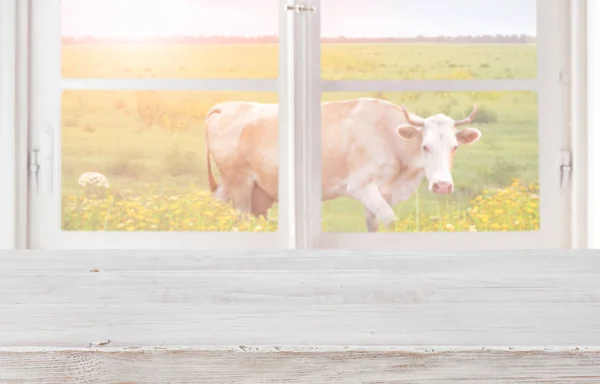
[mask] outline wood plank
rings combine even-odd
[[[124,250],[29,250],[7,251],[0,250],[0,265],[5,273],[24,271],[29,272],[69,271],[87,272],[91,269],[106,271],[191,271],[197,270],[283,271],[345,270],[392,271],[399,273],[438,273],[450,275],[463,274],[478,275],[482,273],[496,273],[500,276],[557,273],[600,274],[600,250],[540,250],[512,251],[419,253],[401,252],[377,252],[330,250],[232,251],[212,251],[158,250],[146,251]]]
[[[402,384],[454,384],[458,382],[496,384],[519,383],[600,383],[600,352],[518,352],[472,351],[429,353],[386,351],[304,352],[250,352],[181,350],[177,351],[146,350],[141,351],[98,352],[94,351],[65,351],[20,353],[14,352],[0,352],[0,382],[4,384],[28,383],[45,384],[93,383],[98,384],[110,383],[129,384],[177,383],[212,384],[287,383]]]
[[[600,345],[600,251],[572,252],[516,252],[411,254],[304,251],[248,253],[150,251],[146,252],[109,251],[81,252],[36,252],[5,252],[0,255],[0,347],[82,347],[97,340],[111,340],[111,347],[154,347],[251,345],[264,346],[286,345],[305,346],[405,346],[409,347],[466,346],[477,348],[495,346],[532,346],[591,347]]]
[[[599,346],[598,321],[600,314],[600,305],[589,307],[567,305],[545,306],[533,306],[528,310],[517,304],[508,305],[486,304],[479,305],[389,306],[365,305],[319,306],[314,307],[282,305],[268,306],[231,306],[135,305],[94,305],[80,306],[58,305],[35,305],[1,306],[0,328],[1,346],[81,347],[96,340],[111,339],[111,345],[123,347],[132,346],[231,345],[241,344],[256,345],[287,345],[310,346],[314,345],[401,346],[541,346]]]
[[[0,304],[58,304],[87,305],[91,303],[108,303],[112,305],[136,303],[173,304],[242,304],[347,305],[354,304],[377,305],[430,304],[473,304],[482,303],[509,304],[517,302],[527,304],[555,304],[600,303],[600,293],[596,275],[583,275],[574,281],[570,275],[552,275],[536,276],[534,281],[522,276],[498,276],[482,274],[478,276],[437,276],[429,274],[399,274],[395,272],[372,272],[306,271],[281,273],[277,272],[195,272],[78,272],[49,275],[37,272],[33,274],[21,273],[4,274],[0,271]]]

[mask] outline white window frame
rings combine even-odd
[[[0,243],[3,248],[11,249],[16,247],[16,232],[14,203],[17,198],[15,194],[16,176],[15,157],[16,129],[12,128],[16,126],[16,99],[15,95],[16,87],[16,58],[17,54],[16,45],[16,28],[13,20],[16,16],[16,3],[12,2],[0,3],[0,61],[0,175],[7,182],[0,190],[0,209],[6,213],[0,216]]]
[[[305,119],[313,127],[320,125],[321,92],[396,92],[449,91],[537,91],[538,103],[539,171],[541,200],[540,205],[541,226],[538,231],[503,232],[397,233],[345,233],[321,232],[320,199],[321,181],[320,172],[321,166],[318,161],[307,161],[308,167],[304,195],[310,196],[307,212],[307,226],[310,234],[306,240],[310,248],[340,249],[422,251],[497,250],[514,249],[516,243],[520,249],[551,249],[571,247],[571,201],[570,184],[562,188],[560,182],[560,163],[563,151],[572,152],[572,127],[569,123],[569,51],[568,29],[569,2],[561,0],[537,0],[537,54],[538,58],[537,77],[529,79],[467,80],[382,80],[376,81],[322,80],[314,74],[310,79],[307,115]],[[311,20],[309,44],[318,48],[309,48],[309,73],[321,73],[320,55],[313,54],[320,48],[319,19],[322,0],[312,0],[308,3],[317,7]],[[320,159],[320,135],[311,135],[310,131],[304,129],[307,146],[311,151],[310,159]]]
[[[576,201],[585,201],[585,206],[577,206],[582,215],[587,213],[586,227],[580,231],[587,234],[586,239],[580,239],[580,243],[585,247],[592,249],[600,249],[600,202],[597,197],[600,196],[600,173],[598,169],[600,165],[600,153],[595,151],[600,145],[600,110],[598,106],[600,102],[600,45],[598,41],[600,34],[600,26],[597,21],[600,17],[600,1],[587,0],[585,4],[588,13],[581,12],[578,21],[578,28],[572,28],[574,36],[580,37],[573,44],[575,53],[574,76],[581,72],[587,75],[577,77],[578,82],[573,84],[578,86],[573,103],[576,108],[572,125],[585,127],[586,134],[579,137],[580,150],[579,156],[581,168],[578,176]]]
[[[298,116],[288,107],[295,96],[288,85],[292,82],[296,83],[302,78],[293,74],[295,62],[292,48],[298,43],[301,36],[295,33],[297,19],[283,6],[279,7],[280,68],[279,79],[82,79],[62,78],[61,66],[60,17],[60,0],[37,1],[31,9],[31,21],[32,83],[36,84],[36,92],[32,95],[30,141],[32,147],[40,151],[41,168],[39,186],[32,185],[29,245],[33,248],[84,249],[105,248],[107,244],[117,249],[216,249],[279,249],[294,248],[296,244],[295,214],[299,211],[293,205],[297,173],[301,172],[290,165],[294,163],[295,147],[294,136],[290,130]],[[57,224],[61,218],[60,187],[61,168],[59,164],[61,157],[60,134],[61,92],[67,90],[145,90],[157,90],[236,91],[278,92],[281,109],[279,140],[280,162],[278,231],[265,233],[237,232],[106,232],[62,231]],[[34,60],[43,56],[45,60]]]
[[[396,246],[402,237],[402,250],[414,250],[459,249],[475,235],[479,237],[477,246],[469,245],[467,249],[486,249],[494,238],[501,238],[507,249],[511,249],[510,240],[519,240],[521,233],[469,233],[435,234],[441,241],[433,248],[428,240],[432,233],[391,234],[320,234],[320,221],[315,220],[320,214],[320,202],[315,198],[320,192],[315,182],[321,165],[302,158],[306,152],[299,150],[309,143],[314,151],[318,148],[317,137],[311,137],[301,123],[320,120],[314,104],[310,105],[309,100],[320,100],[320,85],[323,91],[350,90],[376,90],[380,91],[401,90],[406,81],[375,82],[321,81],[317,78],[303,79],[296,76],[294,80],[295,89],[281,90],[281,95],[306,102],[306,115],[289,113],[286,118],[295,119],[298,141],[281,134],[281,151],[291,148],[282,157],[282,169],[292,170],[292,162],[308,162],[308,173],[297,169],[286,178],[284,171],[280,180],[280,189],[288,192],[289,199],[307,194],[314,198],[292,205],[281,204],[280,228],[284,231],[286,224],[295,229],[286,236],[273,235],[279,240],[268,242],[276,248],[328,248],[333,247],[378,249],[378,245],[386,249]],[[20,48],[36,38],[36,23],[51,22],[52,2],[40,2],[30,9],[28,1],[14,1],[2,2],[3,31],[2,56],[14,60],[5,60],[2,67],[3,125],[17,128],[2,133],[2,160],[3,174],[10,175],[12,188],[2,189],[1,201],[9,214],[2,216],[2,244],[9,248],[24,248],[36,244],[39,240],[34,237],[27,240],[26,232],[38,224],[22,219],[26,211],[35,212],[41,201],[27,203],[22,197],[27,184],[26,157],[25,147],[28,141],[36,146],[35,137],[28,137],[24,132],[26,127],[36,125],[40,115],[36,109],[29,110],[29,78],[27,73],[16,70],[16,62],[28,64],[30,51]],[[575,165],[573,176],[573,195],[578,197],[569,200],[572,212],[562,212],[557,215],[574,229],[562,239],[563,248],[586,248],[588,231],[598,227],[596,215],[586,215],[586,212],[598,212],[592,201],[586,211],[586,195],[593,195],[595,186],[592,169],[588,168],[590,174],[585,173],[586,159],[593,164],[595,153],[585,154],[586,142],[594,142],[594,132],[590,131],[586,138],[585,120],[595,121],[594,108],[586,109],[581,101],[594,96],[594,88],[583,89],[586,80],[579,70],[585,67],[584,52],[585,37],[580,22],[574,27],[574,20],[580,20],[585,14],[572,13],[570,42],[558,32],[556,38],[565,49],[571,44],[570,62],[560,64],[540,56],[541,68],[556,73],[571,68],[571,104],[576,106],[564,120],[566,126],[574,127],[564,141],[573,149]],[[215,80],[146,80],[150,89],[234,89],[273,90],[275,79],[268,85],[269,80],[230,80],[230,84]],[[198,240],[186,244],[181,238],[154,236],[150,239],[142,234],[129,234],[130,238],[141,248],[169,247],[202,249],[213,248],[214,241],[208,242],[197,234],[193,234]],[[91,80],[65,79],[62,84],[72,89],[83,88],[109,89],[119,87],[133,88],[135,80]],[[254,244],[243,236],[252,234],[210,234],[211,238],[218,239],[241,250],[253,245],[260,247],[266,244],[261,240]],[[102,248],[107,240],[99,241],[96,233],[75,233],[79,239],[74,248]],[[307,60],[297,60],[291,56],[291,50],[281,54],[280,62],[290,60],[294,65],[312,69],[320,67],[320,56],[313,55]],[[452,81],[420,81],[420,90],[439,90],[445,87],[456,90],[456,83]],[[292,22],[296,23],[294,31],[310,30],[313,44],[318,33],[310,18],[302,19],[295,18]],[[580,0],[550,0],[562,10],[584,8]],[[496,89],[502,89],[504,84],[510,84],[508,89],[527,87],[533,80],[498,81]],[[41,53],[55,59],[54,64],[58,63],[58,52],[49,50],[60,44],[56,41],[42,48]],[[48,85],[34,76],[31,80],[35,95],[47,90]],[[490,81],[472,81],[472,88],[489,91]],[[301,42],[293,32],[287,37],[282,27],[282,39],[289,39],[290,47]],[[540,248],[539,238],[531,242],[519,243],[522,248]],[[297,212],[309,212],[309,220],[295,220]],[[33,26],[31,40],[24,24],[30,18]],[[542,212],[553,212],[550,200],[544,205],[542,197]],[[281,74],[283,78],[294,73],[290,65],[290,72]],[[290,13],[282,10],[282,17],[292,17]],[[544,114],[539,113],[540,127],[543,123]],[[538,25],[543,24],[546,18],[538,18]],[[286,220],[285,206],[291,207]],[[593,32],[594,25],[589,25],[588,34]],[[590,53],[588,60],[593,63],[594,56]],[[119,240],[120,234],[116,234],[112,240]],[[594,46],[586,48],[593,54]],[[595,81],[591,70],[589,80]],[[593,10],[595,4],[586,5]],[[425,249],[419,244],[429,244]],[[319,4],[317,0],[307,4]],[[11,72],[19,74],[11,78]],[[562,198],[569,199],[568,192]],[[314,181],[305,184],[302,180]],[[32,55],[37,49],[33,45]],[[556,63],[551,67],[547,62]],[[570,21],[563,17],[565,23]]]

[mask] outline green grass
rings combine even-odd
[[[323,78],[334,80],[365,79],[363,80],[432,79],[472,78],[485,79],[530,78],[536,77],[536,50],[534,45],[439,44],[382,44],[331,44],[323,47],[322,58]]]
[[[446,79],[460,77],[485,79],[534,78],[536,74],[537,57],[535,45],[495,44],[432,44],[351,43],[345,44],[324,44],[322,50],[322,75],[324,79]],[[154,77],[181,78],[276,78],[278,73],[278,45],[274,44],[206,44],[188,45],[182,44],[156,45],[65,45],[63,52],[63,77],[125,78]]]
[[[62,159],[62,184],[64,197],[78,194],[77,177],[87,171],[103,172],[117,189],[139,193],[147,183],[184,191],[207,188],[203,133],[203,116],[213,104],[228,100],[246,100],[275,103],[278,97],[272,93],[229,92],[190,92],[70,91],[63,94]],[[424,93],[333,93],[323,94],[323,101],[338,100],[365,96],[381,98],[404,104],[411,110],[424,116],[442,112],[454,118],[463,118],[477,100],[482,111],[473,126],[483,131],[482,139],[474,145],[460,148],[456,156],[453,174],[457,192],[449,197],[439,197],[427,192],[424,182],[419,193],[419,212],[438,217],[446,209],[463,210],[471,199],[485,190],[506,187],[515,177],[529,183],[538,183],[537,95],[532,92],[428,92]],[[332,44],[323,47],[323,77],[329,79],[401,79],[524,78],[536,76],[535,46],[522,45]],[[72,77],[165,77],[260,78],[275,77],[277,69],[277,46],[264,44],[232,46],[189,45],[139,46],[65,46],[63,74]],[[323,205],[324,224],[329,231],[365,231],[364,210],[361,204],[349,199],[337,199]],[[416,211],[416,196],[395,207],[400,218]]]

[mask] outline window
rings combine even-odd
[[[40,163],[39,172],[31,178],[29,244],[35,248],[174,248],[330,248],[420,250],[532,248],[569,248],[572,225],[570,165],[572,142],[569,120],[568,63],[564,1],[464,1],[451,5],[443,1],[372,1],[366,9],[360,2],[305,1],[306,10],[286,10],[287,1],[261,0],[256,2],[180,0],[148,6],[139,1],[52,0],[33,4],[31,21],[32,47],[31,159]],[[144,20],[132,23],[138,16],[144,6]]]
[[[285,77],[280,68],[286,66],[286,57],[279,41],[285,41],[285,13],[276,0],[263,0],[256,6],[234,0],[219,2],[181,0],[156,3],[149,7],[142,1],[56,0],[36,5],[32,26],[34,30],[34,78],[42,88],[34,104],[33,123],[33,150],[40,153],[41,169],[34,193],[32,242],[38,246],[54,248],[73,247],[168,247],[287,247],[288,196],[285,172],[279,179],[277,161],[287,137],[288,129],[278,130],[277,104],[283,105],[280,126],[287,127]],[[262,135],[258,121],[250,131],[247,123],[237,123],[238,128],[231,126],[233,110],[246,107],[239,101],[268,104],[275,117],[268,122],[276,128],[267,135]],[[263,164],[265,173],[259,181],[244,174],[250,166]],[[256,153],[250,140],[266,144],[268,152]],[[237,190],[223,188],[229,183],[237,183]],[[35,53],[50,60],[35,61]],[[143,20],[138,15],[145,8]]]
[[[569,195],[560,164],[568,165],[570,138],[566,105],[567,89],[561,81],[567,74],[563,69],[564,53],[551,42],[560,42],[561,2],[509,1],[450,2],[434,0],[420,1],[373,1],[365,8],[358,2],[351,3],[325,0],[319,3],[322,36],[320,70],[323,80],[319,102],[331,103],[323,109],[323,136],[322,193],[325,200],[321,209],[322,227],[318,245],[328,248],[343,248],[432,250],[530,247],[539,248],[563,248],[569,245]],[[400,133],[392,132],[389,125],[401,125],[404,119],[400,104],[416,117],[413,126],[425,123],[419,133],[413,127]],[[365,126],[349,123],[338,129],[336,120],[342,108],[351,109],[353,118]],[[457,128],[460,134],[446,136],[442,125],[469,118]],[[398,219],[390,228],[383,228],[381,223],[395,215]],[[367,180],[378,177],[388,181],[379,183],[379,192]],[[350,179],[344,191],[339,191],[339,177]],[[356,186],[349,193],[352,178]],[[420,161],[423,169],[412,164]],[[318,108],[314,98],[312,108]]]

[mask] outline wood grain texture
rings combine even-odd
[[[125,384],[182,383],[207,384],[293,383],[396,384],[434,384],[477,383],[497,384],[518,383],[600,383],[600,353],[563,352],[559,353],[533,352],[458,352],[436,353],[376,352],[274,352],[178,351],[113,352],[95,352],[65,351],[67,352],[0,353],[0,382],[4,384],[28,383],[49,384],[91,383],[95,384],[114,383]]]
[[[110,339],[109,347],[252,346],[469,346],[476,348],[498,346],[554,346],[573,347],[600,346],[600,251],[550,251],[418,254],[323,251],[251,252],[242,254],[234,252],[147,251],[21,251],[0,253],[0,347],[56,347],[77,348]]]

